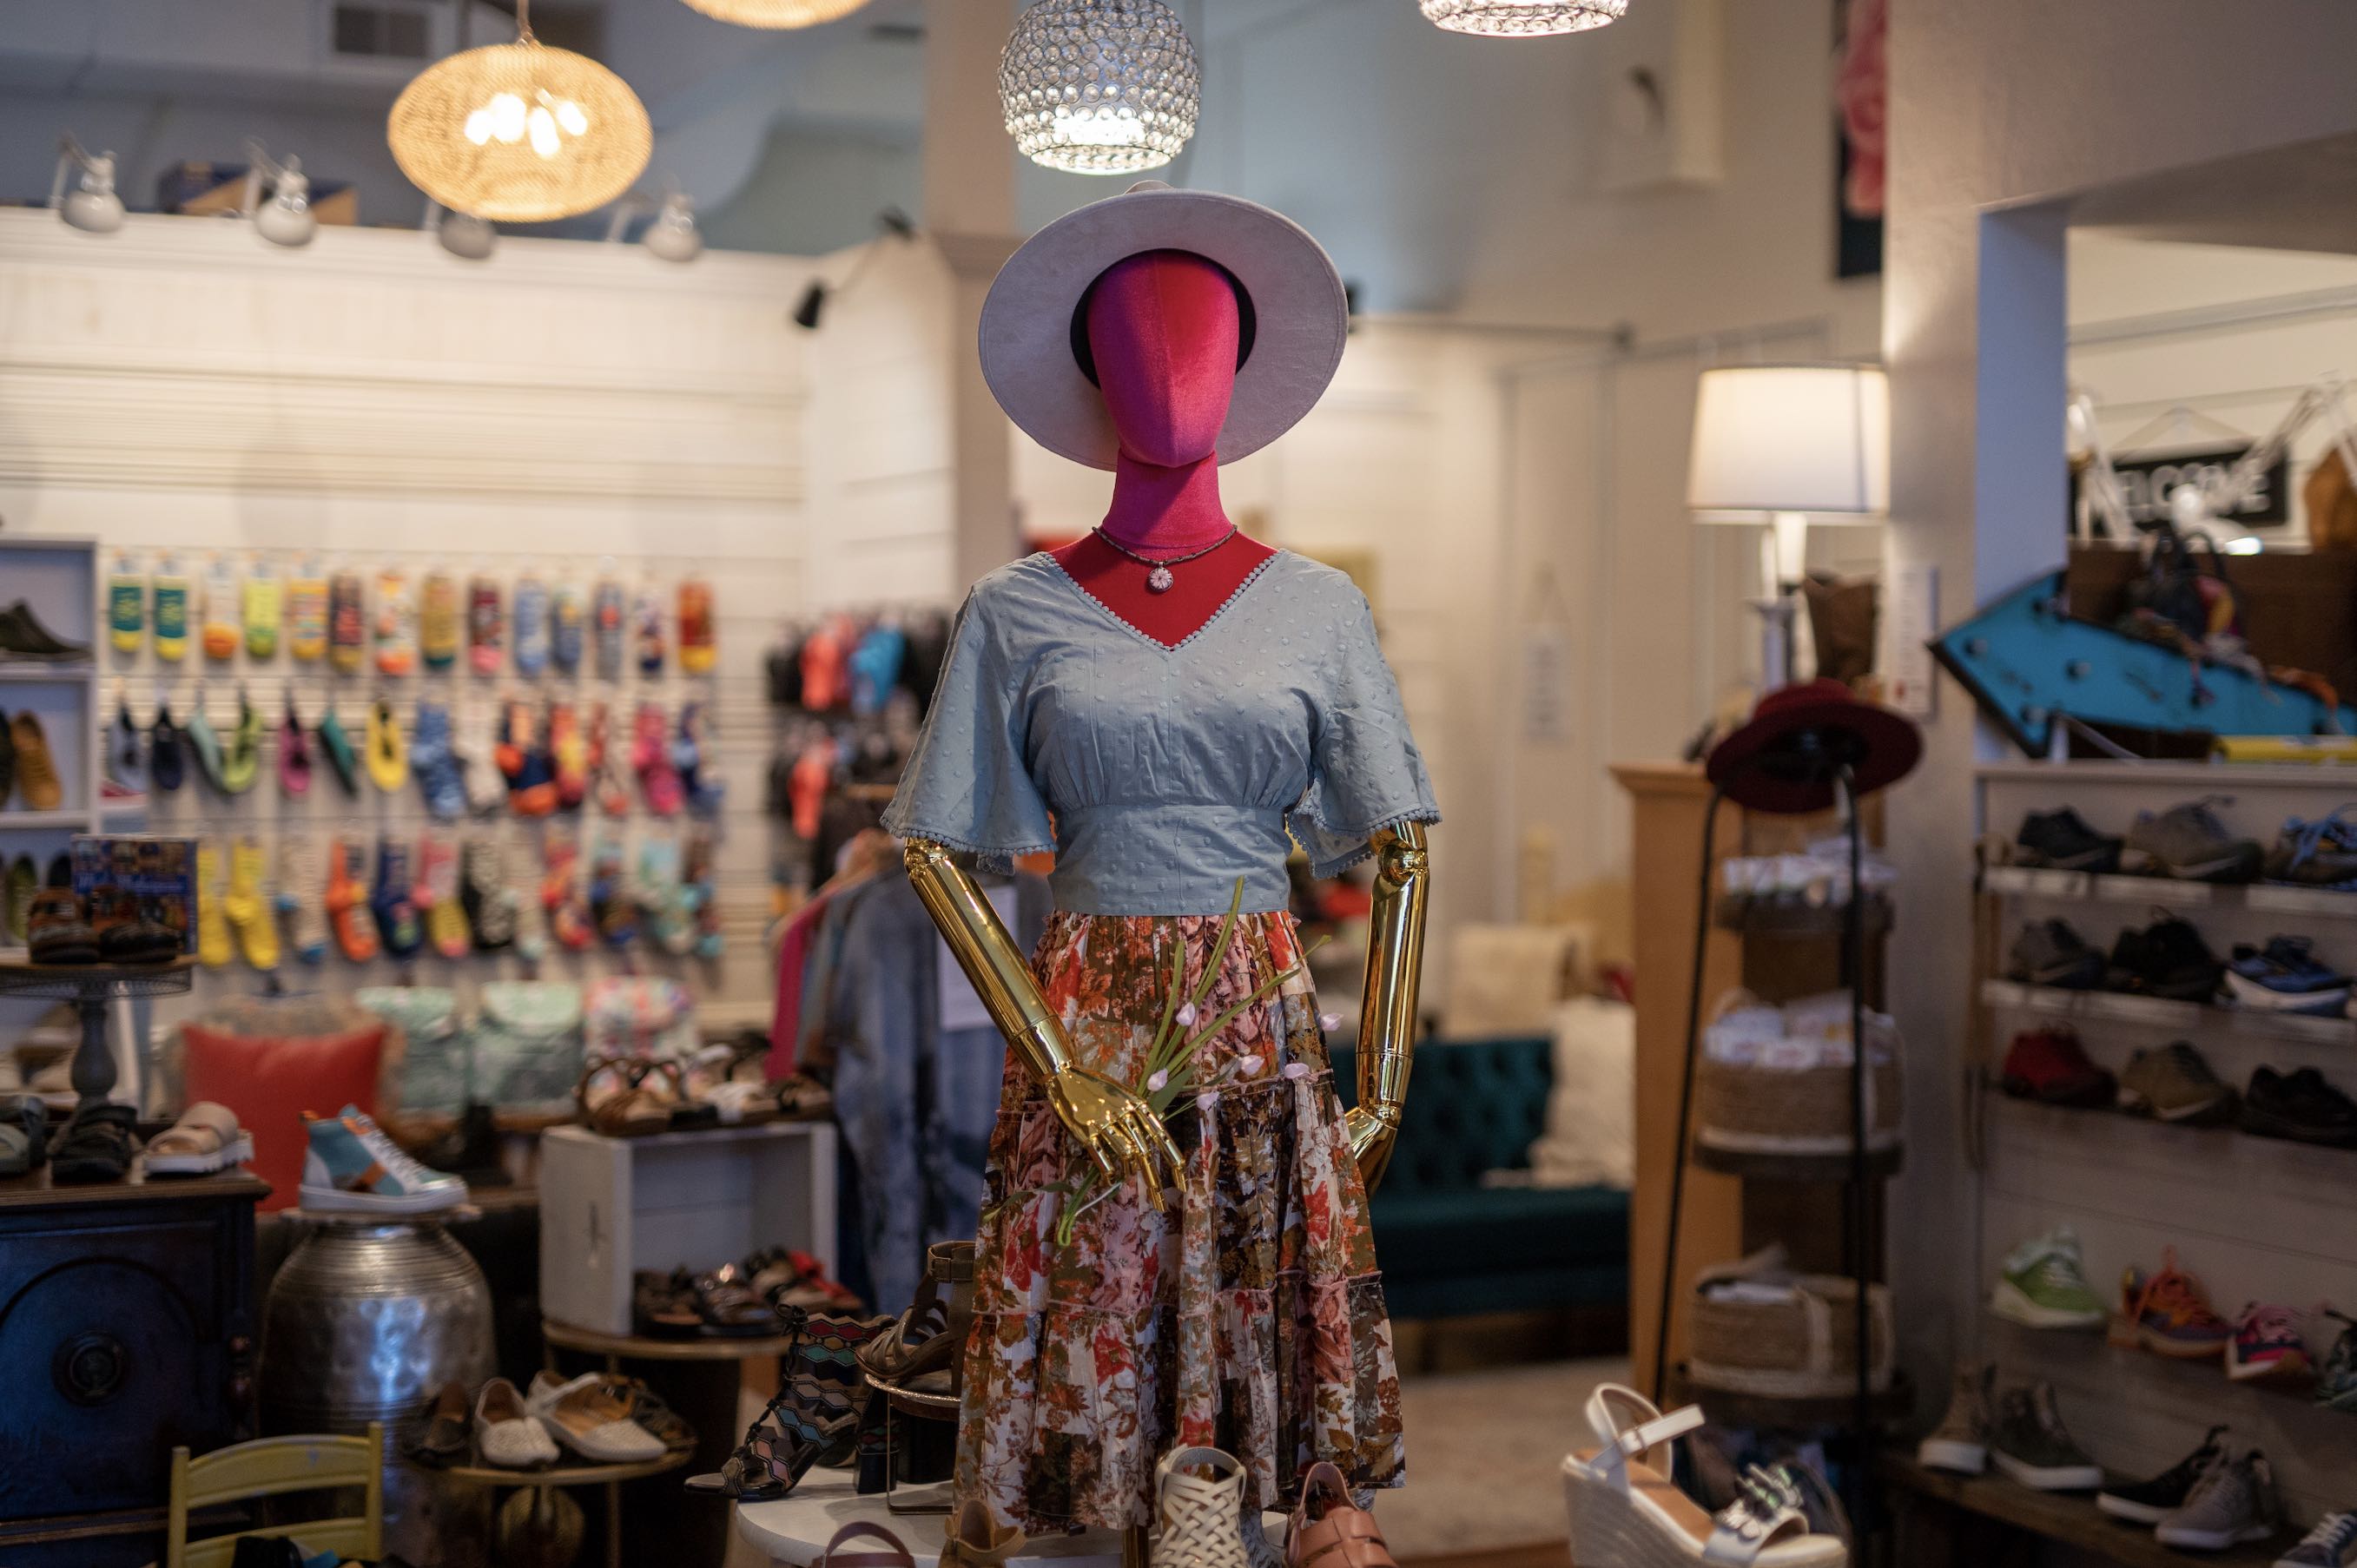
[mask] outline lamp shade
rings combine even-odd
[[[786,29],[811,27],[834,21],[860,9],[868,0],[684,0],[694,9],[723,21],[748,27],[770,29]]]
[[[1443,29],[1479,36],[1522,38],[1561,35],[1605,27],[1625,16],[1629,0],[1420,0],[1423,15]]]
[[[1197,53],[1178,16],[1164,0],[1041,0],[1021,16],[1002,56],[999,82],[1005,124],[1024,156],[1049,168],[1095,175],[1132,174],[1168,165],[1194,134],[1200,110],[1200,71]]]
[[[550,221],[601,208],[628,191],[644,168],[651,153],[651,127],[646,110],[622,79],[583,55],[541,44],[527,33],[516,42],[467,50],[438,61],[414,79],[396,100],[388,121],[388,142],[402,172],[431,198],[454,211],[493,221]]]
[[[1888,511],[1889,413],[1887,378],[1878,366],[1790,364],[1716,368],[1701,376],[1691,458],[1687,505],[1705,521],[1759,521],[1764,515],[1798,514],[1828,521],[1877,518]]]

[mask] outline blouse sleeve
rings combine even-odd
[[[974,855],[984,869],[1008,873],[1015,856],[1054,848],[1048,810],[1028,772],[1026,724],[1017,673],[992,637],[987,616],[970,594],[952,628],[949,651],[921,734],[881,825],[899,837],[929,840]]]
[[[1377,640],[1372,616],[1363,597],[1353,590],[1354,607],[1346,612],[1317,720],[1309,786],[1288,821],[1291,831],[1310,856],[1313,876],[1331,877],[1366,857],[1374,832],[1412,822],[1437,822],[1440,818],[1428,774],[1407,724],[1397,684]]]

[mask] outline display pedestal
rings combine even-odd
[[[70,1065],[70,1078],[82,1105],[109,1101],[119,1079],[118,1066],[105,1038],[107,1004],[118,998],[150,997],[185,993],[191,989],[195,960],[184,955],[164,963],[135,965],[79,964],[59,965],[20,961],[0,962],[0,995],[70,1002],[77,1008],[83,1037]]]

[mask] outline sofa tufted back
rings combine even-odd
[[[1545,1036],[1467,1041],[1427,1040],[1416,1050],[1401,1133],[1382,1188],[1384,1193],[1476,1188],[1487,1170],[1527,1168],[1530,1145],[1541,1135],[1553,1079],[1553,1046]],[[1355,1101],[1355,1049],[1342,1043],[1331,1050],[1338,1091],[1346,1106]]]

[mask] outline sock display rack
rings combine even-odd
[[[2209,1428],[2224,1423],[2230,1449],[2260,1448],[2272,1465],[2290,1530],[2276,1540],[2243,1548],[2228,1561],[2268,1563],[2320,1514],[2351,1507],[2357,1416],[2324,1407],[2303,1383],[2230,1380],[2223,1353],[2174,1358],[2135,1347],[2123,1317],[2125,1272],[2158,1270],[2170,1254],[2230,1322],[2249,1303],[2283,1305],[2300,1316],[2312,1361],[2321,1368],[2342,1326],[2319,1308],[2357,1309],[2357,1151],[2255,1134],[2237,1124],[2179,1125],[2108,1106],[2065,1108],[2008,1094],[2000,1080],[2008,1047],[2025,1030],[2067,1027],[2095,1063],[2117,1077],[2138,1052],[2188,1043],[2238,1092],[2263,1069],[2285,1074],[2313,1068],[2344,1092],[2357,1091],[2357,1021],[2216,1002],[2174,1000],[2112,989],[2059,989],[2008,976],[2008,950],[2027,923],[2062,919],[2092,948],[2110,954],[2121,934],[2171,917],[2190,921],[2219,961],[2282,935],[2309,940],[2316,958],[2345,972],[2357,965],[2357,891],[2262,882],[2233,886],[2139,875],[2091,875],[2021,864],[2013,840],[2027,815],[2069,807],[2101,834],[2124,835],[2140,815],[2205,799],[2230,834],[2272,848],[2287,822],[2318,822],[2357,796],[2332,767],[2089,762],[1993,764],[1976,774],[1983,851],[1976,939],[1982,974],[1966,1133],[1977,1205],[1976,1261],[1983,1306],[1959,1350],[1996,1368],[1997,1389],[2050,1381],[2069,1432],[2109,1474],[2134,1479],[2159,1474],[2198,1446]],[[1985,1309],[2002,1261],[2021,1242],[2069,1226],[2081,1242],[2088,1282],[2114,1314],[2110,1330],[2030,1329]],[[2103,1520],[2091,1498],[2032,1494],[1996,1477],[1972,1482],[1933,1481],[1921,1488],[1947,1501],[2126,1563],[2161,1560],[2149,1530]]]

